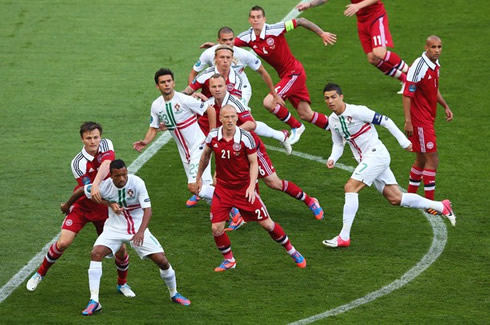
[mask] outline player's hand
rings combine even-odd
[[[255,189],[255,185],[251,185],[247,188],[245,196],[247,198],[249,203],[253,204],[255,202],[256,194]]]
[[[136,151],[141,152],[141,150],[147,145],[142,141],[144,140],[140,140],[138,141],[133,143],[133,149],[138,150]]]
[[[321,37],[325,46],[329,45],[327,44],[334,45],[337,39],[337,37],[335,34],[327,32],[323,32],[321,35]]]
[[[413,134],[413,127],[411,121],[406,121],[405,124],[405,128],[404,126],[405,133],[407,137],[411,137]]]
[[[114,202],[112,204],[111,202],[109,206],[116,215],[120,215],[122,213],[122,209],[119,205],[118,203]]]
[[[310,2],[306,2],[308,3],[299,3],[296,7],[297,10],[300,11],[304,11],[310,8],[311,8],[311,6]]]
[[[355,4],[350,4],[345,7],[348,8],[344,11],[344,15],[348,17],[350,17],[356,14],[359,10],[359,5]]]
[[[211,42],[206,42],[202,44],[201,44],[199,48],[201,49],[206,48],[206,49],[211,47],[215,45],[215,43]]]
[[[199,99],[204,102],[208,100],[208,97],[207,97],[201,93],[200,92],[196,92],[192,94],[192,98],[193,97],[197,99]]]
[[[60,206],[61,211],[65,214],[68,214],[70,211],[70,206],[69,206],[65,203],[61,203]]]
[[[133,237],[131,240],[132,241],[134,246],[137,247],[142,245],[144,241],[144,232],[142,232],[138,231]]]
[[[330,168],[331,169],[335,167],[335,162],[332,160],[328,160],[326,164],[327,168]]]
[[[413,150],[412,144],[409,145],[409,146],[404,149],[405,150],[409,152],[412,152]]]
[[[278,104],[282,106],[286,106],[286,105],[283,99],[282,99],[277,93],[272,95],[273,97],[273,103],[274,107]]]
[[[200,178],[196,178],[196,190],[194,194],[198,196],[202,188],[202,179]]]
[[[91,199],[97,203],[102,203],[102,198],[99,190],[99,186],[95,184],[92,184],[91,191]]]
[[[453,120],[454,116],[453,113],[449,107],[448,106],[445,110],[446,117],[446,121],[448,121],[448,122],[452,120]]]

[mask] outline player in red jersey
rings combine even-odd
[[[56,243],[51,246],[40,267],[27,283],[26,287],[30,291],[34,291],[42,280],[50,268],[71,244],[80,230],[91,221],[96,227],[97,234],[101,234],[107,217],[107,206],[96,202],[102,201],[98,187],[103,180],[109,177],[109,165],[115,158],[114,148],[110,139],[101,139],[102,131],[101,125],[95,122],[84,122],[80,128],[80,135],[84,146],[81,152],[75,156],[71,164],[73,174],[77,182],[75,190],[88,184],[92,184],[92,190],[95,196],[93,202],[85,197],[76,202],[64,219],[60,236]],[[136,296],[127,283],[127,273],[129,265],[129,256],[123,244],[115,257],[115,261],[118,273],[118,291],[128,297]],[[61,208],[64,212],[68,211],[62,203]]]
[[[442,51],[442,41],[438,36],[432,35],[427,38],[424,52],[421,57],[417,58],[411,66],[404,86],[403,101],[403,105],[405,116],[405,132],[411,141],[413,146],[413,150],[416,154],[416,159],[411,169],[408,190],[409,193],[416,193],[423,178],[425,197],[434,200],[436,171],[438,166],[438,159],[436,139],[434,125],[438,103],[444,107],[447,122],[453,120],[453,113],[439,91],[439,57]],[[435,213],[432,210],[427,212]]]
[[[318,220],[323,219],[324,213],[317,199],[310,196],[294,183],[280,178],[277,174],[268,155],[264,144],[255,132],[256,123],[249,109],[243,105],[240,101],[229,93],[226,89],[224,77],[218,74],[214,74],[209,80],[209,87],[212,96],[207,104],[214,107],[218,117],[221,108],[227,106],[232,106],[237,111],[238,117],[237,125],[241,128],[251,133],[254,138],[256,144],[258,161],[258,167],[259,173],[258,178],[261,178],[268,187],[272,189],[284,192],[295,199],[303,201],[313,213]],[[221,126],[221,122],[217,122],[217,127]]]
[[[270,25],[266,23],[265,11],[262,7],[254,6],[249,12],[249,21],[251,28],[237,36],[234,42],[235,46],[248,46],[258,55],[272,66],[277,72],[281,79],[275,87],[278,94],[284,99],[288,99],[297,111],[301,119],[312,123],[321,128],[327,129],[328,119],[326,115],[313,111],[310,106],[310,98],[306,83],[306,73],[301,63],[292,54],[284,34],[300,26],[312,31],[321,37],[325,45],[335,43],[336,35],[324,31],[315,24],[304,18],[295,19]],[[264,99],[264,106],[278,118],[289,125],[291,129],[290,141],[291,145],[296,143],[305,129],[304,125],[293,117],[284,105],[276,104],[270,92]]]
[[[284,247],[297,265],[302,268],[306,267],[306,260],[291,244],[286,234],[280,225],[271,219],[265,205],[256,191],[256,183],[258,172],[258,166],[256,144],[252,134],[236,126],[239,117],[234,107],[230,106],[221,107],[219,119],[223,125],[211,131],[206,139],[206,145],[200,163],[197,178],[198,188],[201,183],[201,176],[210,159],[212,152],[214,152],[216,168],[216,174],[217,182],[211,207],[211,215],[212,231],[216,245],[224,257],[224,261],[215,269],[216,272],[225,271],[236,267],[236,262],[232,253],[230,240],[224,228],[230,211],[233,206],[239,209],[243,218],[247,221],[256,221],[267,231],[273,239]]]
[[[407,64],[401,59],[399,55],[392,51],[388,51],[387,47],[393,48],[394,46],[389,28],[388,17],[382,2],[377,0],[351,0],[343,14],[348,17],[355,15],[357,16],[358,35],[363,49],[367,56],[368,62],[373,65],[385,74],[404,82],[409,68]],[[312,1],[298,4],[296,7],[300,12],[325,3],[329,0],[312,0]]]

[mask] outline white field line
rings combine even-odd
[[[29,275],[36,271],[50,247],[55,242],[56,242],[60,233],[59,233],[48,243],[20,270],[0,289],[0,304],[21,284],[26,280]],[[153,155],[171,139],[171,134],[167,130],[155,141],[127,167],[129,172],[135,174]]]
[[[388,294],[402,287],[414,279],[423,272],[433,263],[434,263],[444,250],[447,240],[447,230],[445,224],[440,217],[427,214],[420,208],[420,212],[427,218],[431,225],[433,232],[433,240],[431,246],[428,251],[417,264],[405,273],[398,279],[383,287],[351,302],[304,319],[296,321],[289,324],[309,324],[322,319],[340,314],[372,301],[378,298]],[[293,151],[293,155],[325,164],[326,160],[320,157]],[[355,171],[353,167],[342,165],[344,164],[336,164],[336,167],[351,172]],[[272,146],[267,146],[268,150],[285,152],[284,149]]]

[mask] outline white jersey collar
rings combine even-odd
[[[83,147],[81,152],[84,157],[89,161],[93,161],[95,157],[91,155],[86,151],[85,146]],[[97,150],[100,150],[100,146],[99,144],[99,149]]]
[[[261,31],[259,38],[261,39],[265,39],[266,29],[267,24],[264,24],[263,29]],[[252,30],[251,40],[254,41],[256,40],[256,36],[255,32],[253,28],[251,28]]]
[[[241,137],[240,130],[238,126],[235,126],[234,143],[240,143],[241,139]],[[218,128],[218,132],[217,139],[218,141],[222,139],[223,137],[223,126],[221,126]]]
[[[433,62],[427,57],[426,52],[423,52],[422,57],[423,59],[429,67],[433,70],[437,69],[436,68],[436,66],[440,66],[439,61],[440,60],[436,60],[435,64],[434,62]]]

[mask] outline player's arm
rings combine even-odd
[[[263,65],[261,64],[259,68],[256,70],[264,81],[269,89],[271,93],[274,98],[274,106],[277,104],[284,106],[286,105],[284,101],[277,93],[272,80],[269,74]]]
[[[444,99],[442,95],[438,89],[437,96],[437,102],[443,107],[445,111],[446,119],[448,122],[452,120],[454,116],[453,113],[448,105]]]
[[[344,141],[338,133],[333,130],[332,131],[331,133],[332,137],[332,142],[333,142],[331,154],[327,160],[326,166],[329,168],[334,168],[336,163],[341,156],[342,156],[344,149],[345,142]]]
[[[153,141],[153,140],[156,136],[158,132],[158,129],[150,126],[143,140],[139,140],[133,143],[133,148],[139,152],[147,145]]]
[[[197,76],[198,74],[198,72],[193,69],[192,68],[188,78],[188,83],[191,84]]]
[[[92,195],[91,199],[97,203],[102,203],[102,197],[99,190],[99,184],[109,175],[110,169],[110,164],[112,160],[108,159],[105,159],[101,164],[98,170],[95,178],[92,184],[92,186],[91,191]]]
[[[196,193],[194,194],[198,195],[201,190],[202,184],[202,175],[209,163],[212,151],[211,146],[210,148],[207,144],[204,148],[203,152],[200,159],[198,171],[196,177]]]
[[[142,245],[144,241],[144,233],[150,221],[152,215],[152,211],[151,207],[146,207],[148,208],[143,208],[144,213],[142,221],[138,231],[136,233],[132,238],[133,245],[137,247]]]
[[[255,200],[255,189],[258,173],[258,166],[257,153],[255,152],[247,155],[250,167],[249,168],[250,178],[250,182],[248,188],[247,188],[245,197],[248,198],[248,201],[253,204]]]
[[[402,148],[408,151],[412,151],[412,145],[410,141],[396,125],[389,117],[382,115],[378,113],[375,113],[373,118],[371,122],[376,125],[380,125],[387,129],[391,134],[395,137]]]
[[[61,203],[60,208],[63,213],[68,214],[70,210],[70,208],[77,200],[83,196],[84,196],[84,187],[82,186],[75,190],[67,201],[63,203]]]
[[[344,15],[348,17],[350,17],[354,15],[360,10],[363,8],[367,7],[376,3],[379,0],[365,0],[358,3],[353,4],[353,3],[350,4],[345,7],[348,8],[344,11]]]
[[[296,21],[296,25],[307,29],[315,33],[320,36],[320,37],[323,41],[325,46],[329,44],[332,45],[336,42],[336,35],[328,32],[326,32],[317,25],[305,18],[297,18],[299,19],[289,21],[285,23],[286,25],[286,30],[288,31],[294,28],[294,21]]]
[[[327,0],[311,0],[313,1],[306,2],[302,2],[297,5],[296,8],[299,11],[304,11],[311,8],[321,5],[329,1]]]
[[[413,126],[411,120],[411,114],[410,110],[411,104],[411,97],[403,95],[402,101],[403,105],[404,115],[405,118],[404,129],[406,136],[411,137],[413,134]]]
[[[208,106],[207,110],[206,111],[208,118],[209,126],[209,130],[216,128],[216,120],[217,122],[216,109],[212,106]]]

